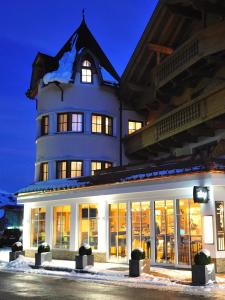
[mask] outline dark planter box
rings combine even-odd
[[[133,259],[129,260],[129,276],[132,277],[136,277],[140,276],[143,272],[144,262],[144,260],[131,260]]]
[[[9,261],[14,261],[15,260],[21,255],[25,256],[25,251],[17,251],[13,252],[9,252]]]
[[[52,261],[52,253],[50,252],[45,252],[41,253],[35,253],[35,266],[40,266],[45,262],[47,261],[50,262]]]
[[[207,265],[193,265],[192,268],[192,284],[195,285],[206,285],[210,283],[215,282],[215,266],[214,264],[211,264]]]
[[[87,255],[81,256],[80,255],[76,255],[75,258],[76,265],[76,269],[83,269],[88,265],[87,262]]]

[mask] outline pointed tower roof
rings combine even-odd
[[[55,57],[49,56],[42,53],[38,53],[34,61],[32,69],[32,76],[30,86],[26,94],[30,99],[34,99],[38,91],[38,87],[40,80],[46,73],[54,71],[59,67],[59,62],[60,60],[66,52],[71,51],[75,47],[77,54],[84,48],[89,49],[98,59],[101,66],[115,79],[119,82],[120,78],[111,63],[92,34],[86,24],[84,15],[83,13],[83,18],[81,23],[77,30],[73,34],[61,49],[56,55]]]

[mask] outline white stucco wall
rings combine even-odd
[[[39,87],[38,99],[37,128],[36,153],[35,180],[39,181],[40,164],[43,162],[49,162],[49,179],[55,178],[56,169],[55,162],[58,160],[83,160],[83,167],[84,175],[90,175],[91,171],[91,160],[112,162],[114,167],[120,165],[120,105],[117,93],[119,92],[116,87],[102,85],[96,73],[93,77],[93,84],[84,84],[80,82],[80,73],[78,72],[75,77],[75,82],[67,85],[60,84],[64,91],[63,101],[61,101],[61,93],[58,87],[53,83],[43,87]],[[73,132],[57,133],[57,114],[63,112],[80,112],[84,113],[84,131],[80,133]],[[92,113],[95,113],[109,116],[113,118],[113,136],[109,136],[102,134],[91,134],[91,117]],[[124,110],[122,120],[122,133],[124,137],[128,132],[128,120],[143,120],[143,117],[131,110]],[[45,136],[41,136],[41,118],[46,115],[49,115],[49,134]],[[122,152],[123,164],[130,162]]]

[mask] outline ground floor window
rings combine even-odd
[[[126,258],[127,254],[127,244],[126,240],[127,236],[127,204],[125,203],[116,203],[114,204],[110,204],[109,207],[109,254],[111,259],[117,259]]]
[[[163,200],[161,201],[155,201],[155,241],[156,249],[155,253],[156,257],[155,258],[156,262],[161,263],[169,263],[173,264],[175,261],[175,242],[174,219],[174,200]]]
[[[177,234],[178,256],[178,263],[181,264],[191,265],[194,261],[194,257],[197,252],[202,248],[202,220],[200,208],[200,203],[194,203],[193,199],[180,199],[176,201],[177,211]]]
[[[44,208],[33,208],[35,209],[31,209],[31,247],[38,247],[41,243],[45,242],[45,225],[46,209]]]
[[[150,257],[150,248],[151,244],[150,237],[150,201],[148,202],[132,202],[131,208],[132,224],[132,232],[131,230],[132,238],[132,249],[139,248],[140,248],[144,249],[146,254],[149,259]]]
[[[97,249],[98,247],[98,208],[97,204],[82,204],[80,205],[79,214],[80,218],[79,235],[79,241],[80,245],[84,243],[88,243],[92,248],[93,249]]]
[[[70,243],[70,206],[56,206],[58,207],[54,207],[54,222],[53,231],[54,229],[53,238],[53,243],[55,248],[68,249],[69,249]]]

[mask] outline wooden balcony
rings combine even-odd
[[[165,115],[150,125],[148,125],[136,132],[126,137],[124,142],[126,154],[131,155],[147,149],[150,152],[167,152],[170,147],[175,147],[182,146],[189,141],[187,137],[192,137],[191,142],[197,141],[198,137],[203,136],[212,136],[216,128],[210,128],[208,130],[195,130],[199,125],[206,124],[207,122],[225,114],[225,82],[212,90],[207,91],[200,96]],[[179,135],[179,142],[175,137]],[[225,121],[223,121],[223,122],[225,126]]]
[[[166,85],[169,81],[173,80],[183,72],[188,69],[202,59],[219,52],[225,50],[225,23],[224,21],[212,26],[206,28],[199,32],[180,47],[158,65],[157,65],[153,71],[153,80],[156,90]]]

